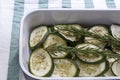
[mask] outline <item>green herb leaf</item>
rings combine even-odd
[[[53,45],[52,45],[46,48],[46,51],[50,52],[48,53],[53,53],[57,51],[63,51],[69,53],[80,53],[84,54],[82,53],[86,54],[90,54],[88,53],[93,54],[97,56],[100,54],[101,54],[109,58],[113,58],[117,59],[115,58],[120,59],[120,54],[113,53],[112,51],[105,51],[97,49],[89,48],[83,49],[84,47],[80,48],[65,46],[56,46],[55,44]]]
[[[68,28],[67,27],[61,30],[63,30],[68,31],[74,34],[74,36],[78,37],[83,36],[88,37],[92,37],[97,39],[105,43],[107,43],[117,47],[120,47],[120,39],[117,39],[113,37],[110,35],[106,35],[102,36],[95,33],[90,32],[87,30],[83,28],[79,29],[73,28],[74,27]]]

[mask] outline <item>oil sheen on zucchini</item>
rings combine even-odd
[[[48,34],[48,30],[46,26],[40,26],[32,30],[31,35],[30,33],[30,37],[29,44],[31,49],[33,49],[38,46],[42,44],[46,38]]]
[[[54,62],[55,67],[53,73],[52,72],[52,77],[73,77],[78,75],[79,74],[79,70],[77,64],[72,61],[68,59],[55,59],[53,60]]]
[[[108,29],[103,26],[99,25],[98,26],[94,26],[88,30],[90,31],[88,32],[91,32],[102,36],[107,35],[109,34]],[[96,45],[100,47],[100,48],[104,48],[106,44],[106,43],[101,42],[98,40],[94,38],[90,37],[85,37],[85,43],[88,43]]]
[[[96,64],[90,64],[84,63],[79,60],[76,60],[77,63],[80,69],[80,71],[79,76],[82,77],[91,77],[100,76],[104,74],[104,73],[108,71],[109,67],[109,63],[105,61],[105,62],[100,63]]]
[[[105,56],[99,53],[95,55],[91,53],[79,53],[81,52],[77,53],[77,57],[80,58],[78,59],[86,63],[93,64],[99,63],[105,61],[106,57],[105,59]],[[91,44],[87,44],[83,43],[85,44],[80,44],[75,47],[80,48],[84,49],[82,50],[89,48],[89,49],[92,48],[90,49],[101,50],[96,46]]]
[[[30,67],[30,72],[36,76],[40,77],[43,76],[50,76],[53,70],[54,66],[53,67],[53,62],[51,57],[48,53],[48,51],[47,53],[44,49],[40,48],[35,50],[34,50],[31,55],[30,58],[29,69]]]
[[[76,36],[72,35],[74,34],[68,31],[62,30],[60,29],[68,28],[72,28],[81,29],[81,26],[77,24],[70,24],[68,25],[56,25],[55,24],[54,29],[57,30],[60,35],[67,40],[72,42],[77,41],[78,41],[79,38],[75,37]]]

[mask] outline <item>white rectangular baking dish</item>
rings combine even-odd
[[[110,25],[113,23],[115,23],[120,24],[120,10],[37,10],[30,12],[30,13],[23,17],[22,22],[21,20],[20,33],[19,50],[19,59],[20,65],[24,73],[31,77],[35,79],[56,79],[56,78],[50,77],[37,77],[33,75],[29,72],[28,65],[30,52],[28,43],[29,37],[30,32],[32,28],[38,25],[43,25],[41,24],[45,25],[58,24],[62,24],[67,23],[65,24],[71,23],[75,23],[89,25],[101,24]],[[70,77],[67,77],[63,78],[57,78],[58,79],[120,79],[120,77],[75,77],[77,78]]]

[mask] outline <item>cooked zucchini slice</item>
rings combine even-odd
[[[47,53],[44,49],[40,48],[35,50],[34,50],[31,55],[30,58],[29,69],[30,67],[30,72],[34,75],[39,77],[44,76],[50,76],[52,72],[54,67],[53,66],[53,62],[51,57],[48,53],[48,51]]]
[[[55,24],[54,29],[57,30],[60,35],[67,40],[72,42],[77,41],[78,41],[79,37],[78,39],[75,35],[74,37],[74,34],[68,31],[62,30],[60,29],[69,28],[75,28],[80,30],[81,28],[81,26],[77,24],[71,24],[67,25],[56,25]]]
[[[42,44],[43,42],[46,38],[48,34],[48,30],[46,26],[42,26],[38,27],[32,30],[31,35],[30,33],[30,38],[29,43],[31,49],[32,47],[32,49]]]
[[[114,75],[111,70],[110,68],[106,73],[104,73],[105,78],[106,77],[110,77],[114,76]]]
[[[120,40],[120,26],[118,25],[113,24],[112,26],[111,24],[111,32],[113,37],[119,40]],[[112,49],[114,53],[115,52],[119,54],[120,54],[120,48],[112,45]]]
[[[98,53],[97,54],[87,53],[80,53],[80,52],[76,54],[79,59],[80,60],[86,63],[93,64],[99,63],[105,61],[106,57],[102,54]],[[80,44],[75,47],[80,48],[82,48],[82,50],[89,49],[98,50],[102,50],[100,49],[96,46],[91,44]]]
[[[53,57],[51,58],[65,58],[68,54],[68,53],[61,51],[57,51],[55,53],[51,53],[49,54]]]
[[[120,60],[115,60],[117,61],[114,61],[111,67],[111,69],[114,75],[119,76],[120,76]]]
[[[53,73],[52,72],[52,77],[73,77],[78,75],[79,73],[79,72],[77,64],[69,59],[55,59],[53,60],[54,62],[55,67]]]
[[[107,59],[111,66],[111,64],[117,59],[113,58],[107,58]]]
[[[57,46],[63,45],[66,46],[67,45],[66,41],[57,35],[55,34],[52,34],[48,35],[48,36],[44,43],[43,42],[43,47],[46,48],[51,45],[55,44]]]
[[[91,32],[102,36],[107,35],[109,34],[108,29],[107,30],[104,26],[98,25],[100,26],[94,26],[88,30],[90,31],[88,32]],[[85,43],[88,43],[92,44],[97,45],[101,48],[104,48],[106,44],[107,43],[104,43],[94,38],[90,37],[85,37]]]
[[[120,54],[120,47],[118,47],[112,46],[112,51],[116,53]]]
[[[112,72],[111,67],[112,63],[117,59],[114,58],[107,58],[107,60],[109,63],[110,67],[108,71],[103,75],[107,77],[110,76],[114,76],[114,74]]]
[[[112,24],[111,27],[111,32],[113,37],[119,40],[120,40],[120,26],[118,25]]]
[[[84,63],[79,60],[76,60],[77,63],[80,69],[80,71],[79,76],[82,77],[92,77],[99,76],[103,75],[107,70],[108,72],[109,67],[109,63],[108,62],[104,62],[96,64],[90,64]]]

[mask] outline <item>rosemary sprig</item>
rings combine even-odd
[[[120,54],[116,54],[111,51],[105,51],[97,49],[91,48],[82,49],[85,47],[80,48],[65,46],[60,46],[52,45],[48,47],[47,46],[46,51],[48,51],[50,53],[58,52],[59,51],[63,51],[64,52],[76,54],[76,53],[80,53],[84,54],[82,53],[87,54],[89,53],[94,55],[97,56],[101,54],[109,58],[113,58],[117,59],[115,58],[120,59]]]
[[[88,30],[81,28],[82,29],[77,29],[72,27],[68,28],[69,27],[66,27],[63,29],[60,30],[68,31],[72,33],[73,33],[74,36],[78,37],[83,36],[88,37],[92,37],[98,39],[98,40],[103,42],[106,43],[107,43],[114,46],[119,47],[120,47],[120,40],[119,40],[115,38],[110,35],[106,35],[102,36],[92,32],[89,32]]]

